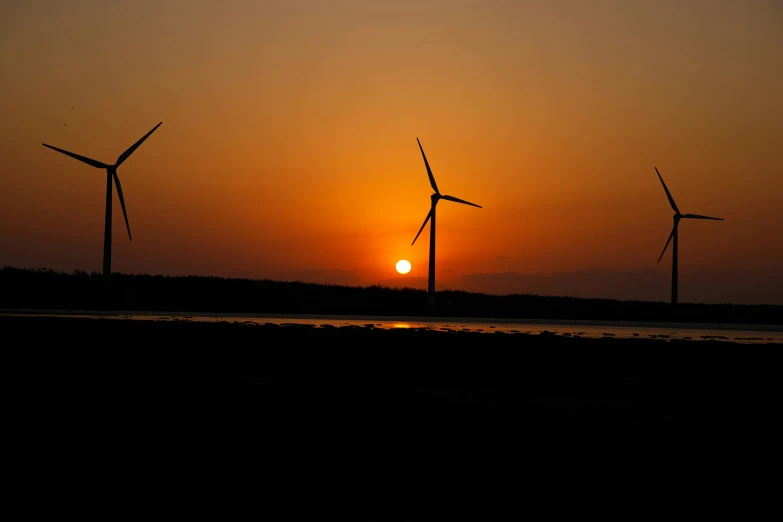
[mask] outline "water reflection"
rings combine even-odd
[[[157,312],[81,311],[77,312],[59,311],[28,311],[5,312],[0,315],[17,315],[86,317],[122,320],[147,320],[189,322],[227,322],[239,324],[318,328],[362,328],[431,330],[445,332],[470,332],[490,335],[498,333],[594,338],[610,337],[619,338],[640,338],[694,341],[707,340],[751,344],[783,343],[783,325],[739,325],[717,324],[653,323],[630,323],[599,321],[520,320],[469,318],[398,317],[366,316],[338,316],[243,314],[219,314],[184,312]]]

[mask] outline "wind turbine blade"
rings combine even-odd
[[[712,217],[700,215],[690,214],[686,214],[681,217],[685,218],[702,219],[715,220],[725,220],[722,218]]]
[[[672,208],[675,212],[675,213],[680,214],[680,213],[672,196],[664,182],[659,172],[658,171],[657,167],[655,167],[656,172],[662,184],[668,199]]]
[[[115,184],[116,185],[118,194],[125,220],[127,229],[129,236],[129,240],[133,241],[132,240],[128,219],[126,208],[120,182],[116,171],[112,173]]]
[[[411,245],[415,244],[416,241],[419,236],[429,220],[431,216],[432,212],[432,210],[430,210],[427,215],[421,227],[413,241]]]
[[[430,182],[433,189],[435,193],[440,194],[438,189],[433,175],[429,165],[425,154],[417,136],[417,142],[419,145],[425,164]]]
[[[163,123],[161,122],[139,140],[122,154],[118,158],[115,167],[119,167],[144,141]]]
[[[482,208],[481,206],[464,200],[447,195],[443,195],[442,199],[455,202],[473,206],[475,207]]]
[[[668,239],[660,256],[659,257],[658,261],[659,263],[666,250],[674,235],[677,225],[675,225],[672,229],[672,230]]]
[[[76,159],[87,164],[97,168],[106,168],[109,166],[103,163],[86,157],[75,154],[65,150],[42,143],[44,146],[59,152]]]

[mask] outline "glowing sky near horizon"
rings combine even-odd
[[[427,280],[428,231],[410,246],[429,208],[431,190],[415,138],[421,140],[441,192],[478,203],[481,209],[441,201],[438,206],[437,263],[439,281],[474,274],[571,272],[598,269],[621,271],[670,270],[670,253],[655,264],[671,228],[671,210],[653,168],[657,166],[682,211],[724,217],[725,222],[686,221],[680,230],[680,272],[700,270],[738,274],[780,274],[783,258],[783,4],[775,1],[411,1],[141,1],[127,2],[30,0],[0,3],[0,265],[101,270],[105,174],[41,146],[43,142],[109,163],[157,123],[164,123],[119,170],[134,240],[129,243],[115,193],[112,268],[119,272],[292,278],[299,274],[352,274],[367,284],[396,278],[395,261],[407,258],[414,268],[404,278]],[[681,300],[702,300],[707,286],[681,289]]]

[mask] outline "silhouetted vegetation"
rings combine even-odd
[[[71,273],[42,269],[37,270],[6,267],[0,270],[0,308],[27,309],[153,311],[232,313],[260,313],[409,316],[638,321],[672,321],[716,323],[783,324],[783,305],[681,304],[674,308],[668,303],[530,295],[493,295],[455,291],[438,291],[435,306],[430,306],[425,290],[376,286],[358,287],[266,280],[194,276],[137,275],[114,273],[108,286],[104,285],[101,274],[78,271]]]

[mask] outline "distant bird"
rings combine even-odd
[[[482,207],[473,203],[447,195],[442,195],[439,191],[425,154],[418,138],[417,140],[427,171],[430,183],[435,192],[431,196],[431,208],[414,240],[413,239],[412,245],[414,244],[429,220],[431,220],[430,231],[429,265],[428,286],[428,291],[431,302],[434,298],[435,286],[435,249],[436,215],[436,205],[440,199],[469,205],[480,208]]]
[[[103,163],[44,143],[42,145],[71,157],[94,167],[106,169],[107,173],[104,247],[103,270],[104,279],[108,282],[111,274],[112,197],[112,178],[116,184],[118,194],[127,228],[129,239],[132,240],[125,204],[120,182],[117,173],[118,167],[163,123],[161,122],[119,156],[115,164],[109,165]]]
[[[662,184],[669,202],[675,213],[673,217],[674,223],[673,228],[661,254],[658,260],[659,263],[669,244],[673,240],[672,269],[671,305],[676,305],[678,301],[678,226],[681,219],[685,218],[715,220],[723,220],[723,218],[712,217],[693,214],[681,214],[672,196],[662,178],[656,166],[655,169]]]

